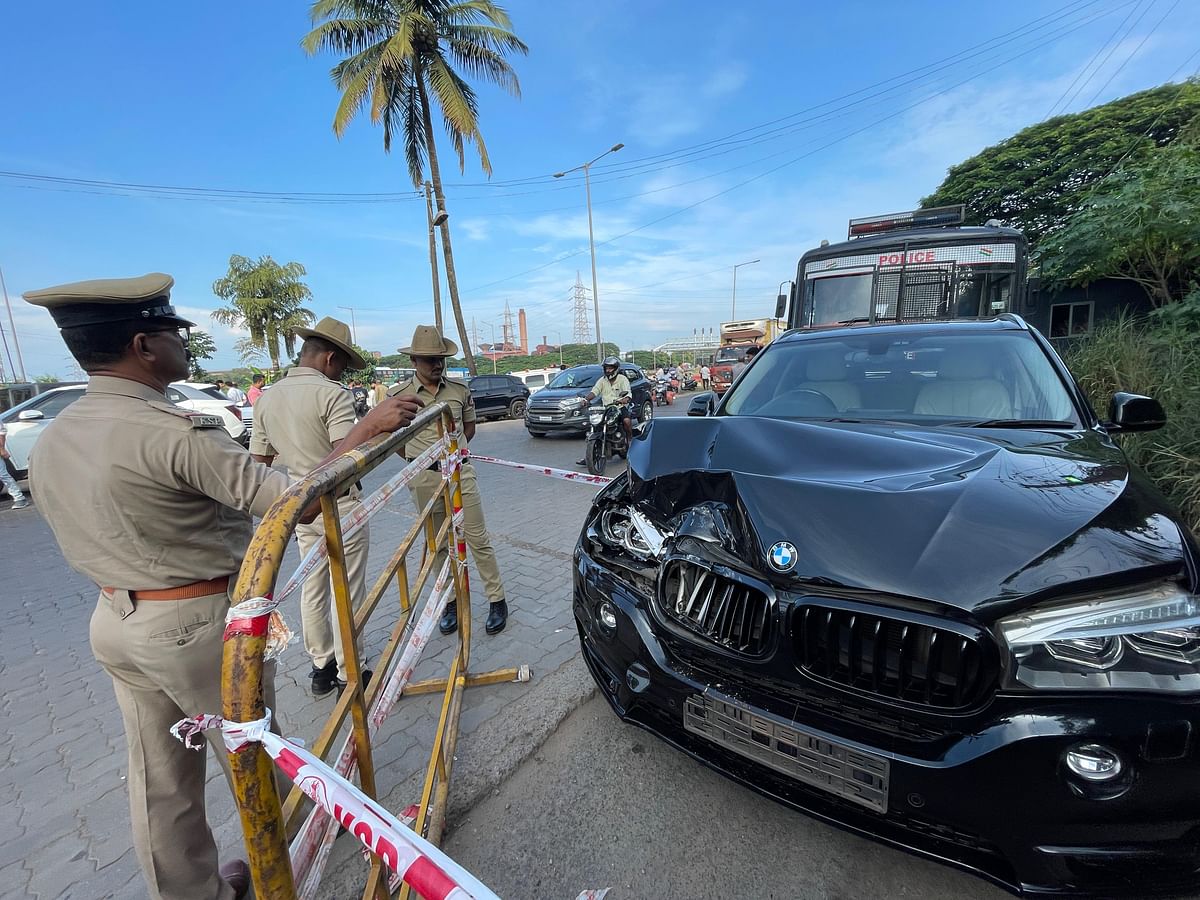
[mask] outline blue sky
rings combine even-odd
[[[1200,33],[1200,4],[1162,0],[1065,0],[984,6],[954,2],[802,4],[555,0],[507,7],[531,54],[515,61],[524,94],[520,100],[481,86],[482,126],[495,171],[490,185],[471,156],[461,176],[444,142],[441,153],[464,310],[487,342],[506,302],[527,309],[531,342],[570,340],[575,271],[590,285],[583,184],[549,177],[623,141],[626,148],[594,167],[593,193],[603,335],[626,349],[645,348],[729,318],[733,264],[759,258],[738,272],[738,316],[769,315],[779,282],[792,277],[799,255],[823,238],[842,239],[848,217],[907,209],[938,185],[947,167],[1063,106],[1071,112],[1193,72]],[[266,0],[238,5],[68,2],[62,5],[20,4],[6,8],[0,50],[8,74],[0,171],[117,182],[277,192],[411,193],[402,155],[384,155],[381,131],[362,118],[339,142],[330,129],[337,96],[328,76],[331,56],[306,57],[298,44],[308,29],[307,4]],[[175,303],[212,333],[220,350],[212,368],[236,364],[236,332],[210,322],[212,282],[224,273],[230,253],[303,262],[317,315],[351,316],[339,306],[354,306],[360,344],[387,353],[407,343],[415,324],[432,321],[424,204],[413,194],[388,202],[312,204],[134,196],[0,177],[0,256],[28,373],[70,373],[68,355],[46,313],[20,302],[20,292],[59,282],[165,271],[176,276]]]

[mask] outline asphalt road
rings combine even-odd
[[[972,876],[885,847],[815,821],[734,784],[634,726],[623,724],[597,694],[568,717],[535,755],[454,826],[443,847],[502,897],[532,900],[569,900],[585,889],[612,888],[606,900],[645,898],[921,898],[927,900],[1005,897],[1009,895]]]

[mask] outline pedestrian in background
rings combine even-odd
[[[444,377],[446,359],[455,355],[459,349],[455,343],[443,337],[435,326],[421,325],[416,328],[410,346],[399,350],[412,358],[416,372],[415,376],[390,388],[387,393],[393,397],[416,396],[427,406],[437,402],[447,402],[460,433],[460,450],[475,436],[476,414],[469,388],[464,382]],[[488,635],[496,634],[505,629],[508,613],[502,578],[486,526],[475,470],[468,459],[464,459],[460,471],[464,536],[482,580],[490,605],[484,629]],[[418,511],[423,510],[444,483],[438,464],[434,463],[410,483],[410,491]],[[431,423],[402,448],[403,455],[411,460],[433,444],[438,438],[437,424]],[[452,600],[445,608],[438,627],[442,634],[450,634],[458,629],[457,600]],[[444,504],[435,503],[432,512],[434,531],[439,531],[445,519]],[[447,556],[446,544],[442,541],[437,548],[433,572],[438,573]]]
[[[8,466],[11,459],[11,452],[6,448],[7,429],[4,423],[0,421],[0,483],[13,501],[11,509],[18,510],[26,508],[31,504],[19,487],[15,478],[8,470]]]
[[[253,374],[251,386],[247,394],[247,401],[252,407],[262,394],[265,382],[265,377],[261,374]]]
[[[89,634],[95,657],[111,678],[123,719],[129,753],[127,778],[135,851],[154,900],[239,900],[250,890],[249,869],[241,860],[218,867],[218,851],[205,816],[205,755],[188,749],[168,732],[179,719],[221,711],[221,658],[230,582],[240,566],[253,529],[251,515],[262,516],[289,485],[288,477],[254,461],[225,431],[221,417],[184,409],[166,400],[168,384],[187,377],[189,362],[185,332],[194,324],[178,316],[170,302],[171,276],[155,273],[138,278],[86,281],[25,293],[26,301],[49,309],[70,352],[90,378],[85,394],[50,422],[31,452],[30,475],[41,509],[70,565],[101,587]],[[411,402],[382,409],[345,436],[346,448],[408,423],[420,405]],[[273,664],[264,671],[265,703],[274,709]],[[209,734],[214,753],[230,776],[220,735]],[[309,522],[320,509],[313,503],[302,515]]]
[[[307,475],[329,456],[355,425],[356,413],[353,396],[339,381],[345,371],[365,367],[366,361],[354,350],[348,325],[326,316],[313,328],[296,328],[293,333],[303,340],[298,363],[255,403],[250,452],[254,459],[269,466],[278,460],[296,479]],[[313,696],[323,696],[345,685],[347,677],[341,631],[337,628],[330,569],[327,560],[307,578],[302,589],[301,612],[303,641],[312,663],[310,677]],[[365,599],[369,528],[366,524],[353,536],[345,540],[344,553],[350,596],[356,608]],[[301,558],[326,537],[323,520],[295,528]],[[360,508],[360,488],[352,487],[337,503],[341,519]]]
[[[706,365],[702,365],[700,371],[702,389],[706,391],[711,390],[711,373],[709,367]]]
[[[227,388],[225,392],[226,397],[234,404],[238,406],[243,406],[247,404],[247,394],[240,389],[234,382],[230,381],[226,382]]]

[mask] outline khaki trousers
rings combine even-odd
[[[505,593],[495,554],[485,523],[481,499],[474,469],[469,462],[461,467],[461,488],[464,517],[463,528],[467,545],[484,584],[486,595],[491,603],[505,599]],[[410,490],[419,512],[442,486],[442,478],[439,472],[427,471],[419,474],[410,484]],[[439,530],[445,518],[444,504],[439,503],[434,505],[432,516],[435,531]],[[433,571],[435,578],[447,556],[446,544],[439,545]]]
[[[220,679],[224,625],[230,597],[225,593],[178,601],[133,601],[126,590],[101,593],[89,629],[94,656],[112,679],[124,723],[129,755],[128,787],[135,850],[152,898],[164,900],[230,900],[234,896],[229,884],[219,877],[217,848],[205,816],[206,753],[185,748],[168,730],[180,719],[206,713],[221,713]],[[205,734],[226,775],[231,780],[225,748],[217,731]],[[273,662],[264,667],[265,703],[275,711]]]
[[[327,559],[309,575],[302,588],[301,608],[303,641],[314,666],[319,669],[324,667],[332,660],[337,659],[339,679],[346,680],[345,658],[340,629],[336,628],[331,574]],[[356,610],[365,598],[367,559],[369,547],[369,526],[364,524],[363,528],[343,544],[352,605]],[[295,531],[301,558],[312,548],[325,540],[323,517],[319,516],[310,524],[298,524]],[[338,501],[339,517],[344,518],[361,505],[357,495],[342,498]]]

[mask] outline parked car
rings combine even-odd
[[[44,427],[85,392],[86,385],[73,385],[53,389],[39,394],[3,413],[0,417],[7,427],[6,445],[12,457],[11,466],[19,480],[27,478],[29,453]],[[219,392],[215,385],[199,383],[175,382],[167,388],[167,398],[181,407],[222,416],[227,433],[245,447],[248,443],[249,432],[242,419],[241,411]]]
[[[481,419],[520,418],[524,415],[530,391],[521,380],[512,375],[480,375],[470,379],[469,384],[472,398],[475,405],[477,417]]]
[[[575,550],[573,607],[585,662],[615,712],[750,788],[851,830],[987,877],[1021,894],[1194,894],[1200,886],[1200,748],[1195,712],[1200,692],[1200,552],[1184,521],[1125,455],[1115,437],[1161,427],[1164,411],[1154,399],[1118,392],[1101,419],[1049,342],[1015,315],[989,320],[847,327],[782,336],[762,351],[709,415],[660,421],[630,447],[628,471],[598,493]]]
[[[564,370],[546,387],[531,397],[525,417],[526,428],[533,437],[542,437],[549,433],[572,433],[584,436],[588,427],[585,397],[603,373],[600,364],[579,365]],[[622,364],[621,370],[629,380],[632,390],[634,415],[642,422],[650,422],[654,409],[651,386],[640,368],[631,364]]]
[[[520,371],[508,373],[520,380],[530,389],[531,393],[535,393],[543,388],[557,376],[561,370],[557,367]]]
[[[28,477],[28,457],[33,446],[41,432],[55,417],[83,394],[84,385],[54,388],[36,395],[0,414],[0,421],[4,422],[7,431],[6,446],[11,455],[10,466],[16,478],[21,481]]]
[[[174,382],[167,388],[167,398],[172,402],[182,407],[200,412],[215,414],[222,417],[227,433],[244,446],[248,445],[250,431],[243,418],[243,409],[232,403],[215,385],[207,383]]]

